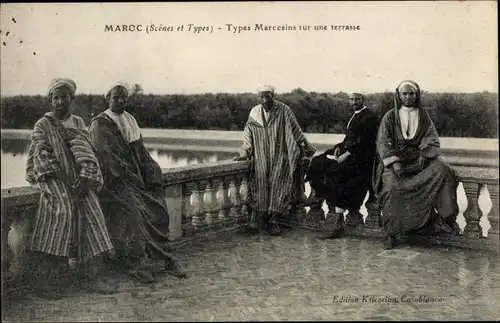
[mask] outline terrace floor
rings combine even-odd
[[[336,240],[316,240],[317,233],[294,229],[278,237],[250,237],[246,235],[234,235],[230,238],[201,243],[196,246],[183,246],[176,252],[189,276],[184,281],[166,275],[155,284],[142,286],[125,279],[121,283],[119,295],[101,295],[69,291],[67,296],[59,300],[45,300],[29,296],[12,302],[4,295],[2,321],[188,321],[355,320],[498,320],[500,316],[500,289],[498,255],[463,249],[417,246],[401,246],[389,251],[382,251],[382,241],[370,239],[345,238]]]

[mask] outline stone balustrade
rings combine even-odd
[[[248,162],[221,161],[215,163],[165,169],[163,171],[166,184],[165,197],[168,206],[170,226],[170,240],[176,244],[222,232],[232,232],[247,225],[251,215],[249,207],[250,197]],[[498,186],[498,167],[454,166],[465,191],[467,199],[467,208],[463,213],[466,223],[464,230],[459,236],[435,237],[427,237],[433,242],[439,244],[447,244],[498,251],[499,231]],[[39,192],[32,187],[2,189],[2,275],[16,272],[23,254],[24,248],[38,204]],[[323,209],[324,201],[315,197],[313,190],[308,197],[304,196],[292,212],[293,225],[320,231],[326,214]],[[365,205],[368,214],[363,225],[346,233],[358,236],[382,236],[381,221],[381,211],[371,195]],[[478,201],[483,186],[487,187],[491,199],[492,207],[488,214],[484,215],[479,206]],[[487,237],[483,237],[483,230],[480,224],[482,216],[487,216],[490,226]]]
[[[457,236],[432,236],[420,238],[436,244],[456,246],[499,252],[499,202],[498,198],[499,180],[498,167],[480,167],[458,166],[452,165],[465,192],[467,200],[467,206],[463,213],[465,224],[463,231]],[[370,194],[365,204],[367,215],[363,225],[354,229],[347,229],[346,233],[355,236],[372,236],[383,237],[381,222],[382,214],[379,206],[372,195]],[[322,223],[327,215],[322,207],[325,201],[314,196],[314,191],[311,191],[311,195],[298,205],[298,214],[305,214],[300,225],[313,230],[322,230]],[[486,216],[490,224],[487,237],[483,237],[483,229],[480,224],[484,215],[479,205],[480,194],[484,191],[483,187],[487,188],[491,202],[491,208]],[[333,211],[329,204],[328,209]]]
[[[202,165],[164,169],[163,171],[166,184],[166,200],[169,211],[170,221],[170,240],[174,242],[186,238],[202,234],[235,229],[247,223],[249,219],[248,205],[250,198],[248,184],[248,166],[246,162],[221,161],[207,165]]]
[[[172,245],[188,241],[191,239],[221,232],[233,231],[246,225],[249,219],[248,203],[250,199],[248,185],[248,162],[221,161],[207,165],[202,165],[165,169],[163,171],[166,186],[165,195],[169,213],[169,235]],[[31,187],[22,187],[2,190],[2,276],[17,272],[22,261],[23,253],[39,202],[39,191]]]

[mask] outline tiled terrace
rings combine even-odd
[[[291,230],[278,237],[233,234],[228,237],[179,247],[177,254],[189,276],[185,281],[163,275],[156,284],[139,286],[126,278],[121,278],[120,294],[103,296],[70,289],[63,299],[53,301],[35,298],[28,293],[23,299],[13,299],[3,294],[2,321],[193,321],[328,320],[498,320],[500,316],[500,290],[498,254],[473,250],[432,246],[401,246],[389,251],[383,251],[381,240],[348,237],[336,240],[316,240],[317,233],[300,230]],[[418,302],[419,296],[437,299],[433,302]]]

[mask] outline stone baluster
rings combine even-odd
[[[216,197],[219,207],[219,212],[218,216],[219,220],[224,221],[229,218],[228,217],[228,208],[230,207],[230,203],[228,193],[228,187],[227,183],[224,179],[224,178],[219,179],[219,184],[217,192]]]
[[[206,210],[206,214],[205,221],[208,225],[212,225],[213,223],[216,218],[216,207],[217,209],[216,202],[215,189],[213,186],[213,180],[209,180],[206,185],[205,190],[203,201],[204,201],[204,205]]]
[[[241,212],[241,205],[239,193],[239,188],[237,185],[237,180],[236,176],[232,176],[230,181],[229,190],[230,199],[232,204],[232,206],[230,210],[230,216],[233,218],[238,219],[241,215],[240,210]]]
[[[246,217],[248,218],[249,214],[249,211],[248,206],[250,194],[249,189],[248,176],[247,174],[243,174],[241,178],[241,183],[239,191],[239,194],[241,198],[241,214]]]
[[[487,186],[492,204],[490,211],[487,216],[490,223],[490,228],[488,231],[488,239],[493,239],[490,241],[498,241],[499,237],[499,186],[495,184],[488,184]]]
[[[181,221],[182,225],[186,224],[191,223],[192,212],[191,211],[192,208],[191,203],[191,198],[190,198],[192,190],[191,189],[192,185],[189,185],[192,183],[183,183],[182,186],[182,196],[181,211],[183,216]]]
[[[332,219],[335,214],[336,214],[335,210],[335,206],[330,203],[327,200],[326,202],[328,207],[328,211],[326,217],[327,218],[328,218]]]
[[[5,210],[2,210],[1,219],[1,235],[2,244],[1,249],[2,253],[1,258],[1,262],[2,282],[6,278],[10,278],[11,274],[10,270],[11,266],[14,261],[14,254],[8,242],[8,234],[12,227],[13,222],[13,214]]]
[[[308,216],[308,212],[306,208],[310,203],[310,198],[313,193],[312,187],[309,198],[306,194],[305,189],[305,184],[303,180],[307,171],[307,166],[301,166],[302,168],[299,173],[302,180],[300,186],[296,187],[297,191],[297,201],[292,210],[292,214],[290,214],[290,223],[292,226],[298,224],[299,226],[309,219],[310,220]]]
[[[182,237],[182,233],[183,225],[186,220],[185,204],[186,186],[185,184],[177,184],[179,185],[167,186],[165,190],[165,199],[168,211],[169,217],[169,238],[171,241],[179,239]]]
[[[323,209],[322,208],[323,204],[325,200],[317,197],[315,192],[311,187],[311,191],[309,199],[310,201],[310,209],[307,215],[308,222],[311,226],[320,228],[325,219],[325,214]]]
[[[368,228],[376,229],[381,227],[381,209],[375,197],[373,192],[370,189],[369,196],[369,197],[365,205],[368,214],[366,218],[365,225]]]
[[[466,223],[463,234],[469,238],[477,239],[482,237],[482,229],[479,223],[482,215],[482,212],[479,206],[478,201],[481,188],[482,185],[478,183],[464,182],[463,185],[468,202],[467,207],[463,214],[465,219]]]
[[[292,225],[294,221],[298,224],[304,223],[303,222],[307,219],[309,219],[311,210],[309,210],[309,217],[307,212],[306,205],[310,202],[304,194],[303,198],[302,196],[298,199],[297,203],[293,209],[293,214],[291,214],[291,219]]]
[[[199,227],[201,223],[201,217],[203,213],[203,207],[202,205],[203,201],[201,198],[201,194],[199,186],[199,183],[194,183],[192,190],[191,196],[192,218],[191,224],[195,227]]]

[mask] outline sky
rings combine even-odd
[[[48,85],[54,77],[71,77],[78,85],[77,93],[103,94],[115,81],[140,84],[146,93],[163,94],[179,93],[183,94],[213,92],[254,92],[260,84],[274,84],[277,92],[287,92],[299,87],[307,91],[328,92],[371,92],[393,91],[402,80],[411,79],[419,83],[423,91],[434,92],[457,92],[498,91],[497,1],[474,1],[366,2],[290,2],[179,3],[1,4],[0,20],[1,78],[1,96],[45,94]],[[255,24],[276,25],[311,26],[312,31],[254,31]],[[142,24],[143,32],[105,32],[105,25]],[[146,33],[145,28],[150,24],[172,26],[175,31],[162,31]],[[188,31],[188,24],[213,27],[213,33]],[[349,31],[331,30],[331,25],[359,25],[361,30]],[[248,27],[252,30],[239,33],[228,32],[226,24]],[[328,31],[314,31],[314,26],[330,26]],[[175,30],[184,24],[184,31]]]

